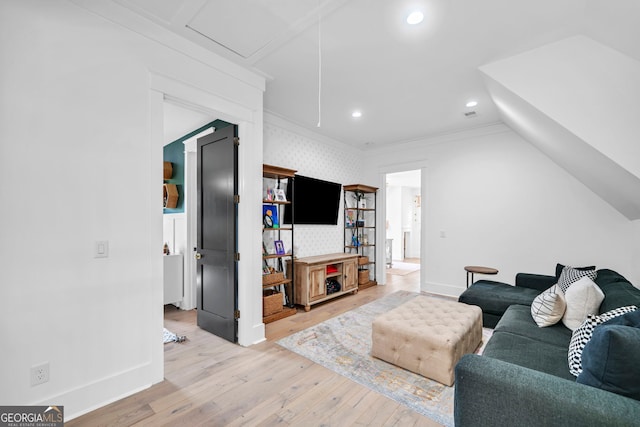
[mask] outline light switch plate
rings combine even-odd
[[[94,258],[107,258],[109,255],[109,242],[107,241],[96,241],[95,243],[94,254]]]

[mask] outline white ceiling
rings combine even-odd
[[[362,148],[372,148],[380,145],[415,140],[458,130],[484,126],[499,121],[498,113],[485,88],[478,70],[479,66],[553,41],[586,31],[586,26],[599,24],[593,15],[588,16],[588,4],[611,3],[598,0],[309,0],[113,0],[119,4],[194,42],[267,77],[267,87],[264,99],[265,111],[332,138]],[[421,9],[425,14],[425,21],[414,27],[407,26],[405,19],[411,9]],[[350,116],[354,109],[361,109],[363,116],[357,120]],[[465,107],[466,102],[473,99],[480,103],[473,109]],[[471,119],[464,115],[472,109],[477,113]]]

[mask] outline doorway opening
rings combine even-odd
[[[386,197],[385,216],[386,220],[385,229],[386,233],[385,244],[385,264],[387,274],[399,275],[401,276],[420,271],[421,245],[421,211],[422,207],[421,186],[421,169],[385,174],[385,191]]]
[[[203,239],[198,238],[198,228],[205,225],[198,218],[205,218],[199,210],[204,204],[198,202],[199,193],[198,171],[203,166],[198,164],[199,156],[199,142],[225,131],[228,126],[234,129],[234,137],[237,136],[237,126],[222,120],[212,120],[210,112],[203,112],[165,98],[163,103],[164,123],[164,163],[170,162],[169,169],[173,169],[173,175],[168,181],[165,175],[165,183],[170,182],[176,187],[179,197],[177,205],[170,209],[165,206],[163,214],[164,268],[164,307],[165,321],[180,318],[225,338],[233,342],[237,340],[237,326],[232,327],[233,331],[228,334],[211,327],[217,323],[219,308],[214,311],[214,305],[209,297],[206,304],[202,304],[205,289],[211,288],[210,279],[205,280],[209,285],[204,285],[203,271],[211,272],[219,270],[208,265],[216,258],[210,253],[213,248],[202,249]],[[237,292],[233,292],[233,300],[231,306],[222,311],[230,311],[233,324],[233,314],[237,308]],[[197,308],[197,316],[176,315],[177,310],[193,310]],[[219,189],[215,187],[215,191],[207,191],[214,199]],[[237,240],[235,236],[230,239],[225,240],[231,240],[235,249]],[[210,207],[219,205],[210,201],[206,205]],[[216,136],[215,147],[222,147]],[[215,155],[207,164],[215,162]],[[224,167],[214,165],[216,171]],[[230,146],[235,147],[232,137]],[[232,276],[235,284],[236,272]],[[203,184],[207,184],[212,179],[208,179]],[[231,163],[237,165],[237,160]],[[235,271],[235,264],[231,270]]]

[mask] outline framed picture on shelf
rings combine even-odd
[[[275,196],[275,201],[287,202],[285,191],[282,189],[276,189],[274,190]]]
[[[277,255],[283,255],[285,254],[285,250],[283,241],[279,240],[276,240],[274,243]]]
[[[279,228],[278,215],[278,209],[276,205],[263,204],[263,224],[265,228]]]
[[[345,221],[346,221],[345,225],[348,229],[355,226],[355,211],[353,210],[348,209],[346,212],[346,216]]]

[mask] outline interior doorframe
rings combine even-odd
[[[238,231],[238,250],[241,256],[238,266],[238,305],[241,315],[238,321],[238,344],[245,346],[264,341],[265,331],[262,319],[262,305],[261,288],[255,284],[260,283],[261,265],[261,225],[259,218],[261,195],[263,152],[263,112],[252,110],[239,104],[163,75],[150,72],[150,120],[153,157],[158,157],[158,182],[161,183],[163,134],[163,105],[166,98],[199,111],[205,111],[213,117],[238,125],[240,144],[238,154],[238,193],[240,197],[240,203],[238,207],[238,222],[241,226]],[[159,294],[152,299],[157,302],[158,312],[157,327],[161,331],[163,322],[162,305],[162,270],[158,273],[154,273],[154,277],[160,276],[157,282],[158,289],[153,289]],[[159,228],[150,234],[157,232],[160,249],[162,242],[162,208],[159,202],[158,216]],[[161,266],[162,251],[158,250],[158,259]],[[159,351],[163,360],[161,344],[154,352]]]
[[[386,175],[389,174],[417,170],[421,171],[420,194],[423,206],[426,201],[427,188],[426,184],[427,166],[428,161],[422,161],[380,166],[378,170],[378,188],[380,188],[378,202],[378,206],[382,207],[377,215],[377,221],[376,228],[384,231],[378,234],[376,241],[376,246],[380,248],[385,248],[386,242],[386,222],[387,218],[386,205],[387,196],[386,185]],[[425,287],[426,279],[426,269],[427,261],[426,234],[428,229],[428,225],[426,219],[426,209],[423,207],[420,212],[421,227],[420,246],[420,279],[421,289]],[[386,250],[378,250],[376,259],[377,277],[382,279],[381,284],[386,284]]]

